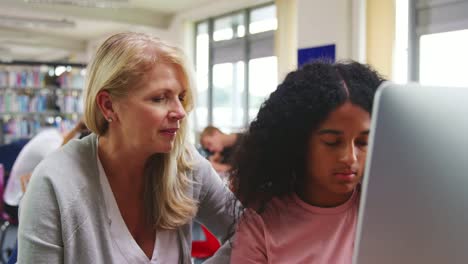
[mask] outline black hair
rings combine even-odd
[[[230,183],[237,200],[241,202],[244,208],[251,208],[260,213],[271,198],[293,193],[304,180],[305,175],[307,143],[311,134],[327,117],[334,110],[348,101],[371,113],[375,93],[378,87],[384,80],[377,72],[367,65],[351,61],[347,62],[332,63],[321,61],[316,61],[305,65],[299,69],[288,74],[284,80],[262,105],[255,120],[251,124],[233,158],[233,165],[230,175]]]

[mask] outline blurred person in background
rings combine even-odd
[[[222,132],[219,128],[213,126],[209,126],[204,129],[200,135],[200,143],[204,151],[206,151],[208,160],[210,161],[214,169],[219,173],[227,173],[231,169],[232,163],[232,156],[242,139],[242,133],[236,133],[226,134]]]
[[[12,211],[16,211],[32,173],[36,167],[47,155],[56,150],[61,146],[65,144],[70,140],[81,135],[87,135],[87,130],[83,121],[80,120],[72,130],[64,134],[60,133],[58,128],[50,126],[43,129],[30,140],[28,142],[20,151],[14,163],[8,180],[3,198],[6,204],[11,207],[16,208],[16,209]],[[11,216],[16,218],[16,212]]]

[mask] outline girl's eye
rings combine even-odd
[[[338,141],[323,141],[324,144],[328,146],[337,146],[341,143]]]
[[[364,146],[364,147],[368,145],[368,142],[366,141],[357,141],[356,144],[360,146]]]
[[[180,102],[184,102],[185,100],[185,96],[179,96],[179,98]]]

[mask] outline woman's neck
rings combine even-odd
[[[99,138],[99,144],[98,148],[99,158],[103,167],[109,182],[110,182],[114,192],[121,190],[119,189],[125,190],[129,193],[143,193],[144,181],[144,169],[147,157],[143,155],[139,155],[134,151],[127,147],[119,141],[107,136],[103,136]]]

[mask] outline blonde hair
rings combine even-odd
[[[186,89],[185,99],[182,103],[185,110],[188,114],[193,108],[193,84],[192,75],[182,51],[154,37],[140,33],[119,33],[108,38],[99,48],[87,72],[84,119],[87,126],[90,130],[98,135],[104,135],[108,129],[108,124],[98,106],[96,100],[97,94],[103,90],[107,91],[112,98],[118,99],[126,96],[132,88],[137,87],[143,76],[156,65],[164,63],[174,66],[180,73],[181,83]],[[186,223],[196,214],[197,204],[188,194],[188,189],[192,183],[187,174],[191,167],[192,158],[186,144],[187,121],[185,117],[181,122],[180,127],[175,139],[174,146],[170,153],[158,153],[153,155],[147,160],[145,170],[145,190],[144,194],[145,212],[155,228],[173,229]]]
[[[216,132],[220,132],[218,133],[224,134],[219,128],[212,126],[208,126],[201,132],[200,136],[200,140],[203,140],[204,137],[213,135]]]

